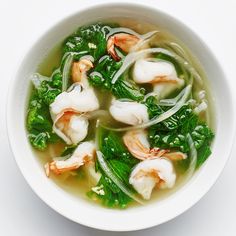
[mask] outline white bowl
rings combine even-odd
[[[53,209],[64,216],[74,221],[84,225],[99,229],[114,231],[128,231],[142,229],[154,226],[167,221],[179,215],[195,204],[210,188],[219,176],[229,156],[233,141],[234,125],[235,116],[233,111],[232,96],[227,79],[223,72],[221,67],[209,49],[196,34],[182,23],[170,16],[156,9],[141,5],[121,3],[111,3],[109,4],[97,5],[77,13],[61,21],[44,34],[37,42],[30,46],[30,50],[26,54],[12,82],[9,93],[7,117],[8,125],[9,138],[16,161],[20,169],[26,180],[39,197]],[[188,183],[175,193],[160,202],[153,202],[144,206],[129,208],[125,210],[119,210],[107,209],[69,194],[59,187],[52,181],[46,177],[43,169],[35,156],[27,139],[27,134],[25,126],[25,121],[28,98],[28,91],[30,84],[29,75],[35,72],[37,66],[54,45],[61,41],[81,25],[112,17],[127,17],[147,21],[160,26],[173,34],[178,38],[188,47],[201,63],[209,80],[215,104],[216,124],[216,134],[212,154],[208,160]]]

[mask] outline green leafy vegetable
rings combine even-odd
[[[117,133],[110,131],[108,131],[102,128],[100,128],[99,135],[99,150],[102,152],[106,159],[115,159],[127,164],[132,168],[134,165],[138,163],[137,159],[133,157],[132,156],[124,145],[121,138]]]
[[[62,73],[58,71],[54,73],[53,73],[51,81],[51,84],[50,84],[52,88],[62,89],[60,88],[62,88]]]
[[[52,132],[52,122],[49,110],[49,106],[62,91],[62,78],[61,67],[53,72],[51,77],[45,77],[38,74],[33,75],[35,76],[33,83],[35,87],[32,95],[30,101],[27,117],[27,127],[29,134],[29,139],[32,146],[39,150],[43,150],[47,147],[48,143],[54,143],[59,141],[60,139],[56,134]]]
[[[36,81],[37,79],[36,83],[34,80],[35,87],[35,91],[36,89],[38,98],[42,100],[46,105],[50,105],[53,102],[57,95],[61,93],[62,79],[62,75],[59,69],[58,69],[53,73],[51,78],[45,77],[38,74],[33,75],[37,78]]]
[[[71,146],[66,146],[62,152],[60,156],[63,156],[61,157],[66,156],[72,154],[75,150],[77,146],[78,145],[69,145]]]
[[[108,207],[112,208],[117,207],[122,208],[126,208],[128,203],[132,202],[132,199],[123,193],[109,178],[104,175],[102,175],[97,185],[98,186],[102,187],[103,191],[104,191],[104,195],[99,195],[91,191],[86,194],[91,198],[93,198],[95,194],[96,195],[95,197],[101,200],[102,204]]]
[[[197,166],[200,166],[207,158],[210,154],[210,144],[214,136],[212,131],[207,125],[200,121],[197,115],[193,112],[192,108],[188,105],[184,105],[178,112],[169,118],[162,122],[156,125],[151,126],[148,130],[149,134],[149,139],[152,147],[156,147],[168,149],[178,149],[183,152],[189,152],[189,146],[186,137],[187,133],[190,133],[194,143],[194,145],[198,152]],[[146,100],[146,104],[148,108],[150,118],[160,115],[164,112],[164,108],[157,105],[157,102],[154,97],[150,97]]]
[[[208,144],[206,143],[205,142],[201,148],[199,148],[198,152],[197,167],[201,166],[201,164],[203,164],[207,158],[211,155],[211,150]]]
[[[126,185],[122,179],[125,172],[121,171],[117,172],[119,165],[118,168],[115,164],[115,169],[112,170],[111,165],[106,159],[105,161],[103,154],[99,151],[97,151],[97,157],[99,165],[100,166],[102,171],[106,177],[110,179],[118,188],[116,191],[118,192],[118,190],[132,199],[142,204],[142,200],[141,200],[137,197],[136,197],[134,192],[133,189]],[[126,182],[129,177],[128,176],[130,175],[126,176]],[[103,196],[105,195],[104,193]],[[120,177],[119,175],[120,173]]]
[[[44,102],[45,104],[49,105],[55,100],[56,96],[60,94],[61,92],[61,90],[56,88],[52,88],[50,85],[50,83],[46,81],[43,81],[38,89],[38,94],[39,98],[41,98]]]
[[[126,98],[130,99],[134,101],[141,101],[144,97],[144,96],[141,89],[140,89],[130,80],[126,80],[120,79],[113,85],[112,89],[112,93],[118,98]]]
[[[60,140],[56,134],[52,133],[52,122],[47,104],[44,103],[43,99],[40,98],[36,91],[35,90],[31,98],[27,117],[27,127],[29,134],[29,138],[30,142],[33,146],[34,147],[39,150],[44,150],[47,146],[48,143],[53,143],[59,140]]]
[[[136,101],[141,101],[144,97],[144,96],[140,89],[136,86],[134,82],[128,79],[124,79],[124,75],[114,84],[111,83],[112,79],[117,71],[118,71],[122,64],[122,61],[118,62],[114,61],[110,56],[106,55],[100,59],[99,62],[93,71],[89,76],[91,84],[99,88],[111,91],[116,98],[127,98]]]
[[[179,111],[167,119],[151,127],[154,129],[156,129],[166,131],[174,130],[176,129],[188,119],[192,116],[193,112],[191,108],[187,105],[184,105]],[[148,108],[149,118],[151,119],[155,117],[160,115],[166,111],[166,107],[162,107],[158,105],[157,104],[157,100],[155,97],[151,96],[146,99],[145,104]],[[187,129],[186,132],[187,134]]]
[[[91,25],[79,28],[77,32],[67,38],[64,43],[63,49],[64,53],[69,52],[75,52],[79,53],[79,54],[76,59],[79,59],[81,56],[86,55],[91,55],[96,60],[98,59],[105,54],[106,50],[106,36],[109,32],[110,31],[110,27],[100,24],[95,24]]]
[[[56,134],[52,132],[52,122],[49,110],[49,106],[62,91],[62,75],[64,64],[64,62],[62,62],[60,67],[54,71],[50,77],[44,77],[39,74],[35,74],[33,79],[34,87],[33,94],[31,98],[27,118],[27,127],[29,134],[29,139],[31,143],[35,148],[39,150],[43,150],[47,147],[48,143],[58,142],[60,139]]]
[[[98,143],[100,151],[102,152],[107,163],[115,176],[122,181],[125,186],[131,190],[129,191],[134,191],[132,187],[129,183],[129,176],[131,172],[134,165],[138,163],[138,160],[133,157],[128,151],[121,140],[120,136],[113,132],[104,130],[105,129],[100,128],[99,132]],[[126,207],[128,203],[129,203],[133,200],[122,191],[111,179],[107,177],[103,170],[102,170],[97,162],[97,167],[102,174],[102,176],[97,186],[102,186],[105,193],[104,195],[99,195],[93,192],[89,192],[89,196],[94,196],[94,193],[97,198],[101,200],[103,204],[109,207],[117,207],[122,208]]]

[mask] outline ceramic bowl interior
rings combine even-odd
[[[209,189],[217,179],[225,164],[228,158],[233,139],[234,121],[234,117],[231,94],[227,80],[218,62],[209,49],[195,33],[182,23],[170,16],[156,9],[141,5],[131,4],[111,4],[99,5],[90,8],[82,10],[71,16],[63,20],[46,32],[37,42],[33,44],[20,65],[10,87],[7,116],[8,124],[9,138],[16,161],[22,173],[29,184],[39,197],[57,212],[74,221],[84,225],[100,229],[115,231],[126,231],[142,229],[157,225],[167,221],[182,213],[198,201]],[[151,203],[144,206],[129,208],[125,210],[116,210],[103,208],[99,205],[91,204],[91,202],[76,197],[66,192],[45,176],[44,171],[34,154],[28,141],[25,125],[26,109],[26,105],[28,101],[28,93],[30,84],[29,75],[35,71],[39,63],[52,48],[80,26],[112,17],[128,17],[151,23],[156,24],[170,32],[182,41],[198,59],[201,63],[209,81],[214,99],[216,119],[216,135],[213,147],[213,152],[211,156],[208,160],[189,182],[176,192],[169,197],[161,201]]]

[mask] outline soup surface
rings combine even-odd
[[[69,192],[108,207],[121,208],[160,200],[169,196],[190,179],[196,170],[204,163],[211,153],[211,145],[214,135],[213,131],[214,123],[212,116],[212,105],[206,79],[199,62],[179,40],[164,30],[150,24],[128,19],[111,19],[100,23],[95,23],[81,27],[53,49],[39,65],[38,70],[31,78],[33,86],[29,102],[26,123],[29,140],[45,170],[45,174],[64,189]]]

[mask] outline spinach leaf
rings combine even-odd
[[[106,161],[113,173],[115,175],[127,186],[133,191],[134,191],[132,187],[129,183],[129,176],[131,172],[134,165],[138,163],[138,160],[133,157],[128,151],[124,145],[122,141],[120,136],[115,133],[101,128],[99,131],[98,144],[100,150],[103,154]],[[100,195],[95,193],[91,191],[87,194],[91,197],[95,196],[96,198],[100,199],[103,204],[109,207],[114,207],[125,208],[128,203],[132,202],[132,199],[120,190],[118,186],[109,178],[106,175],[99,166],[98,162],[96,162],[96,166],[98,170],[103,174],[97,185],[97,187],[101,186],[104,191],[104,195]]]
[[[130,99],[134,101],[139,101],[143,100],[144,96],[141,89],[140,89],[130,80],[126,80],[120,79],[113,85],[112,89],[112,93],[118,98],[126,98]]]
[[[102,152],[106,159],[116,159],[121,161],[127,164],[131,167],[138,163],[137,159],[133,157],[132,156],[128,151],[124,144],[123,143],[121,137],[116,133],[111,131],[107,131],[107,130],[101,128],[100,134],[99,147],[100,151]]]
[[[65,147],[60,156],[63,156],[61,157],[66,156],[73,153],[75,150],[77,146],[78,145],[72,144],[74,145],[67,146]]]
[[[152,126],[152,129],[156,129],[166,131],[175,130],[187,120],[191,118],[193,113],[193,112],[190,106],[186,105],[184,105],[179,111],[167,119],[162,122],[157,124],[157,125]],[[149,117],[151,119],[157,116],[158,116],[166,111],[166,107],[162,107],[157,104],[157,100],[155,97],[151,96],[147,98],[144,104],[146,105],[148,109]],[[187,134],[187,129],[186,132]]]
[[[179,150],[186,153],[189,152],[189,147],[186,136],[189,132],[194,142],[195,147],[198,151],[198,156],[197,167],[201,165],[208,157],[211,153],[210,148],[211,141],[213,140],[214,135],[210,128],[206,124],[199,120],[198,116],[194,113],[190,105],[184,105],[179,111],[172,116],[165,120],[153,126],[149,127],[148,132],[149,140],[152,147],[157,147],[161,148]],[[158,105],[154,97],[149,97],[145,103],[148,108],[150,118],[157,116],[165,112],[165,108]]]
[[[76,32],[67,38],[64,43],[63,48],[64,53],[69,52],[75,52],[79,53],[77,60],[78,59],[84,55],[92,55],[95,60],[95,61],[105,54],[106,50],[106,36],[108,32],[109,34],[110,29],[111,28],[107,26],[102,24],[93,24],[91,25],[79,28]]]
[[[102,89],[111,91],[111,92],[115,97],[120,98],[127,98],[136,101],[140,101],[145,97],[139,88],[133,81],[128,79],[124,79],[124,76],[122,76],[117,80],[115,84],[111,83],[114,76],[117,71],[118,71],[122,64],[122,61],[118,62],[114,61],[109,55],[105,55],[105,56],[101,58],[95,68],[89,76],[90,83],[94,86]]]
[[[34,130],[32,129],[38,130],[40,130],[45,129],[43,130],[48,131],[50,130],[52,125],[50,115],[48,111],[47,106],[43,104],[42,100],[40,99],[35,95],[34,95],[31,100],[30,104],[30,108],[28,112],[27,123],[27,128],[30,130]]]
[[[149,118],[151,119],[162,114],[163,113],[163,109],[157,104],[157,100],[154,96],[150,96],[145,100],[144,104],[147,106],[148,110]]]
[[[49,105],[55,100],[56,96],[60,94],[61,93],[62,81],[62,74],[59,68],[57,71],[57,72],[52,73],[52,77],[47,80],[42,80],[38,86],[36,86],[37,94],[40,100],[41,99],[47,105]]]
[[[122,208],[126,208],[128,203],[132,202],[132,199],[123,193],[109,178],[104,175],[102,175],[97,185],[97,186],[102,187],[103,191],[104,191],[104,195],[99,195],[94,192],[91,191],[86,194],[91,198],[95,198],[94,197],[100,200],[103,205],[112,208],[116,208],[114,207]]]
[[[39,150],[43,150],[47,147],[48,143],[54,143],[59,141],[60,139],[56,134],[52,132],[52,122],[49,110],[49,106],[62,91],[62,75],[61,68],[60,68],[53,72],[51,77],[47,79],[40,78],[37,82],[37,86],[34,87],[33,93],[30,100],[28,112],[27,117],[27,127],[29,134],[29,139],[32,146]]]
[[[99,61],[95,67],[95,68],[89,76],[90,82],[92,85],[103,89],[111,90],[112,88],[112,86],[111,81],[116,72],[117,72],[122,65],[122,61],[118,62],[114,61],[109,55],[104,55]]]
[[[207,143],[203,143],[205,144],[200,148],[199,148],[198,152],[197,167],[201,166],[205,161],[211,154],[211,150],[208,144]]]
[[[40,98],[39,94],[34,90],[30,100],[29,108],[27,116],[27,120],[26,124],[29,135],[28,135],[30,143],[32,144],[32,146],[39,150],[43,150],[47,147],[48,143],[54,143],[60,140],[58,136],[56,134],[52,133],[52,122],[47,104],[45,104],[42,98]]]

